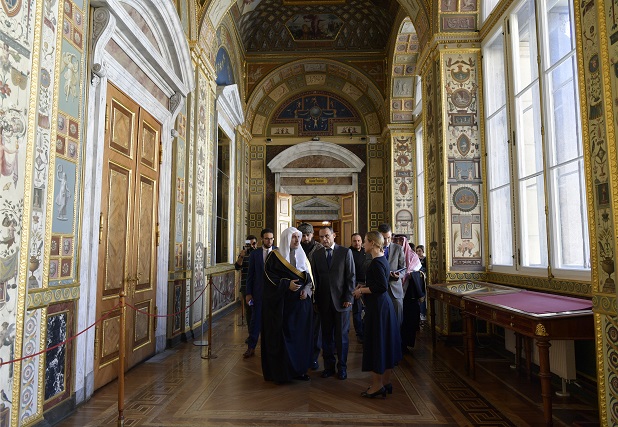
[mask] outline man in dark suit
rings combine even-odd
[[[324,247],[314,252],[312,268],[315,286],[315,302],[319,311],[322,324],[322,349],[325,368],[321,377],[326,378],[335,374],[335,363],[337,366],[338,378],[344,381],[347,377],[347,358],[349,342],[350,313],[354,299],[352,295],[355,283],[355,270],[353,257],[351,251],[346,247],[334,244],[335,234],[331,227],[324,227],[319,232],[321,242]],[[335,357],[335,347],[337,352],[337,365]]]
[[[249,256],[249,266],[246,284],[246,294],[245,299],[247,304],[253,307],[253,313],[249,327],[249,332],[248,347],[243,356],[245,358],[253,357],[260,333],[262,312],[262,297],[264,278],[264,270],[265,260],[267,256],[273,249],[274,235],[273,230],[266,228],[261,231],[262,246],[252,251]]]
[[[384,238],[384,248],[385,256],[389,263],[391,272],[389,279],[389,287],[388,291],[394,306],[397,319],[400,326],[403,320],[403,302],[404,294],[402,280],[404,274],[394,273],[396,271],[406,267],[405,255],[403,249],[400,245],[391,242],[392,238],[392,231],[389,224],[383,223],[378,226],[378,230]]]

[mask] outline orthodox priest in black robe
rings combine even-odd
[[[302,233],[293,226],[283,231],[279,243],[279,248],[268,255],[265,263],[262,316],[261,355],[264,380],[284,383],[293,380],[309,380],[307,371],[312,361],[312,319],[313,315],[311,267],[300,244]]]

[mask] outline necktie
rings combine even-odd
[[[386,259],[388,260],[389,248],[387,245],[384,249],[384,254]]]
[[[295,250],[291,249],[293,250],[290,250],[290,263],[295,269],[296,267],[296,263]]]
[[[332,248],[328,248],[326,249],[327,253],[327,261],[328,267],[330,267],[332,262]]]

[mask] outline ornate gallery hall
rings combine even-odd
[[[507,0],[0,0],[0,427],[113,424],[119,416],[117,390],[125,384],[123,425],[312,425],[618,425],[618,313],[615,282],[618,210],[618,17],[617,1]],[[262,379],[260,347],[245,361],[247,327],[238,326],[244,296],[242,264],[247,242],[262,245],[262,229],[272,229],[276,246],[284,229],[303,223],[313,226],[316,241],[323,226],[329,226],[337,246],[349,247],[354,232],[364,234],[389,223],[393,234],[419,246],[424,255],[423,322],[416,347],[396,366],[393,392],[384,399],[359,399],[371,375],[361,372],[362,347],[351,334],[348,380],[322,379],[312,370],[310,382],[278,387]],[[203,351],[219,357],[202,359]]]

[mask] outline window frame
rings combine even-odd
[[[547,1],[539,0],[520,0],[512,4],[496,22],[481,44],[481,52],[498,37],[503,37],[506,96],[506,134],[508,138],[509,162],[511,176],[509,184],[513,203],[511,207],[511,219],[514,261],[512,265],[496,265],[489,259],[488,268],[495,272],[544,277],[549,276],[564,279],[591,280],[589,234],[586,199],[585,166],[583,162],[582,129],[577,70],[572,75],[575,98],[578,134],[577,157],[550,165],[550,160],[555,151],[552,145],[554,118],[553,99],[550,84],[552,71],[569,60],[576,65],[575,45],[551,65],[547,49],[549,41],[549,26],[547,22]],[[527,223],[525,217],[528,213],[522,210],[522,183],[526,182],[521,175],[518,150],[522,150],[522,142],[520,133],[522,116],[518,109],[518,97],[538,84],[540,123],[540,149],[542,160],[542,169],[525,177],[542,177],[543,193],[537,196],[538,201],[544,200],[544,206],[537,208],[536,213],[546,212],[542,217],[546,230],[545,241],[540,245],[541,260],[546,256],[547,264],[537,267],[523,264],[523,250],[524,228]],[[559,210],[555,208],[559,190],[554,185],[553,175],[558,168],[575,162],[580,169],[580,192],[582,219],[581,225],[583,234],[582,252],[588,259],[582,268],[565,268],[560,265],[562,234],[560,230]],[[521,64],[514,48],[518,35],[512,19],[528,1],[534,5],[534,27],[536,46],[529,51],[537,53],[536,74],[516,95],[517,79]],[[492,252],[493,227],[489,183],[486,187],[488,232],[487,240],[490,256]],[[491,158],[488,154],[489,128],[487,124],[488,115],[484,115],[485,127],[484,131],[486,160],[486,175],[488,180]],[[571,20],[569,24],[573,28],[573,5],[568,2]],[[494,107],[492,118],[502,109]],[[484,90],[488,93],[485,79]]]

